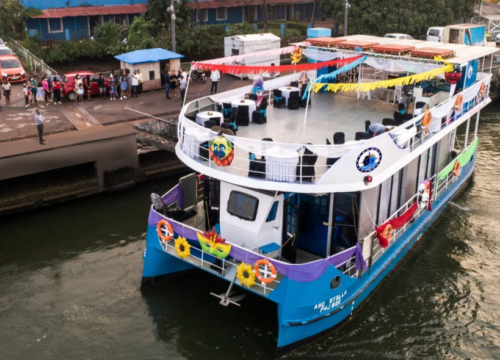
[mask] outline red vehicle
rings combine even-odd
[[[25,82],[27,78],[26,73],[21,63],[17,57],[13,55],[5,55],[0,58],[1,67],[0,65],[1,71],[2,82],[6,77],[9,82]]]
[[[91,86],[90,92],[92,96],[99,96],[100,93],[97,81],[98,81],[99,75],[95,74],[96,73],[85,71],[80,72],[76,72],[68,73],[63,75],[66,79],[66,84],[64,88],[62,88],[62,96],[66,96],[70,101],[75,101],[76,95],[74,92],[74,80],[77,74],[79,74],[83,84],[85,78],[90,74]],[[105,91],[107,95],[109,91],[109,78],[105,78]],[[87,90],[84,85],[84,98],[87,94]]]

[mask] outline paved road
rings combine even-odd
[[[76,130],[83,130],[90,127],[110,124],[123,121],[126,116],[128,121],[135,119],[131,113],[125,114],[124,108],[129,107],[150,115],[176,117],[182,108],[179,91],[176,97],[169,100],[165,98],[164,89],[147,92],[135,99],[128,98],[123,100],[110,101],[109,98],[102,99],[96,96],[90,101],[85,101],[77,104],[64,100],[62,105],[50,105],[42,110],[47,120],[45,128],[46,133]],[[0,142],[35,136],[37,132],[34,120],[35,107],[26,108],[24,102],[23,88],[21,84],[14,84],[12,90],[11,107],[6,109],[4,97],[1,101],[3,109],[0,115]],[[247,79],[243,81],[229,75],[223,75],[218,87],[221,92],[253,83]],[[195,82],[189,86],[188,101],[210,94],[210,80],[206,84]]]

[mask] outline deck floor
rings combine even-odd
[[[369,119],[372,123],[381,123],[383,118],[393,118],[393,114],[397,109],[397,105],[387,102],[362,99],[357,99],[355,94],[312,93],[312,104],[308,112],[304,141],[320,145],[326,144],[326,137],[333,143],[333,133],[338,132],[344,132],[346,141],[355,140],[355,132],[363,132],[365,128],[364,121]],[[297,143],[302,143],[305,108],[300,108],[299,110],[279,109],[269,106],[267,116],[267,123],[262,125],[250,123],[248,127],[240,127],[237,136],[254,139],[271,138],[276,142]]]

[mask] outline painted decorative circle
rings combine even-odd
[[[381,162],[382,158],[382,154],[380,150],[376,148],[372,147],[364,150],[358,157],[356,162],[356,166],[359,171],[363,173],[367,173],[372,171],[378,167]]]

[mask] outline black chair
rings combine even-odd
[[[238,114],[237,125],[240,126],[248,126],[250,121],[249,118],[249,106],[243,105],[238,107]]]
[[[286,103],[285,99],[283,98],[281,90],[275,89],[273,92],[274,98],[273,107],[277,108],[281,108],[285,107]]]
[[[214,126],[215,126],[218,124],[214,121],[212,120],[208,120],[204,123],[204,127],[210,129]]]
[[[384,118],[382,121],[382,125],[387,126],[397,126],[397,124],[395,120],[390,118]]]
[[[345,134],[342,132],[336,132],[335,134],[334,132],[333,140],[335,145],[341,145],[345,143]]]
[[[264,157],[260,159],[249,160],[249,172],[248,176],[250,177],[263,179],[266,175],[266,162]],[[249,152],[249,156],[254,156],[254,154]]]
[[[238,115],[238,107],[234,107],[231,109],[231,113],[229,118],[231,122],[233,122],[237,123]]]
[[[299,87],[299,83],[295,81],[293,82],[291,82],[290,85],[292,87]]]
[[[423,108],[423,107],[428,104],[425,102],[420,101],[415,103],[417,104],[415,105],[417,109]]]
[[[231,130],[236,136],[238,129],[236,122],[233,122],[229,120],[225,121],[221,124],[222,129],[223,128],[227,128]]]
[[[214,121],[218,127],[219,126],[220,126],[221,121],[220,117],[212,117],[208,119],[210,120],[208,121]]]
[[[258,124],[263,124],[267,123],[267,105],[268,107],[267,97],[264,97],[259,107],[253,112],[252,117],[252,122]]]
[[[256,101],[257,101],[257,95],[252,93],[247,97],[251,100]]]
[[[311,151],[306,147],[303,154],[302,159],[302,178],[301,175],[301,167],[300,160],[297,166],[297,177],[303,181],[312,182],[315,176],[315,168],[314,166],[319,156]],[[311,146],[313,144],[307,143]]]
[[[204,160],[208,160],[209,156],[209,142],[207,141],[203,143],[200,146],[199,154],[203,161]]]
[[[365,132],[368,133],[369,133],[369,126],[371,125],[371,121],[369,120],[365,120]]]
[[[369,136],[371,135],[364,132],[356,132],[355,135],[355,141],[364,140],[370,139],[372,136]]]
[[[223,103],[223,114],[224,118],[230,118],[232,108],[230,103]]]
[[[305,92],[306,94],[307,84],[303,84],[301,88],[300,99],[300,106],[302,107],[306,107],[307,99],[307,95],[305,99],[304,96]],[[311,105],[311,97],[309,97],[309,108]]]
[[[294,110],[298,110],[300,107],[300,96],[299,91],[292,91],[289,96],[288,101],[288,109]]]

